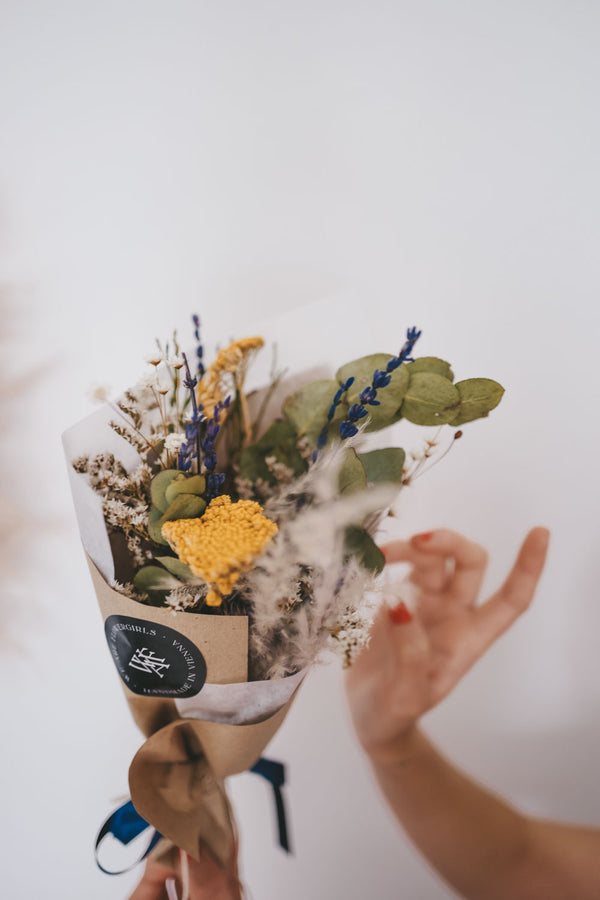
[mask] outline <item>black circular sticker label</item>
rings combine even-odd
[[[186,698],[198,694],[205,683],[207,671],[206,663],[199,649],[182,634],[166,626],[140,619],[112,614],[105,622],[105,631],[107,642],[117,669],[126,686],[134,693],[145,696]]]

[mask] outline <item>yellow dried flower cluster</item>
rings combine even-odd
[[[264,343],[263,338],[257,336],[244,338],[233,342],[230,346],[222,349],[197,387],[197,401],[202,404],[207,415],[212,416],[213,410],[216,405],[224,400],[225,396],[235,388],[241,391],[249,358],[254,351],[263,347]]]
[[[242,572],[249,569],[279,528],[275,523],[264,516],[260,504],[247,500],[232,502],[228,496],[219,496],[211,501],[201,518],[170,521],[163,524],[161,532],[181,561],[189,566],[193,574],[207,582],[211,588],[205,601],[209,606],[220,606],[223,596],[231,593]]]

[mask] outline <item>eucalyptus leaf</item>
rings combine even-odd
[[[454,374],[449,363],[436,357],[419,357],[407,366],[410,374],[415,374],[418,372],[427,372],[440,375],[451,381],[454,381]]]
[[[168,542],[163,537],[161,531],[163,520],[163,513],[156,507],[152,507],[149,517],[148,528],[148,532],[151,540],[158,544],[168,547]]]
[[[383,569],[385,565],[385,558],[383,554],[369,534],[365,530],[355,526],[349,526],[345,532],[345,549],[347,556],[352,556],[357,558],[365,569],[379,574]]]
[[[170,591],[181,586],[181,582],[177,578],[161,567],[149,565],[142,568],[135,575],[133,581],[134,588],[139,592],[144,594],[155,591]]]
[[[316,447],[318,438],[327,421],[328,414],[339,386],[337,381],[324,379],[306,384],[287,397],[283,405],[283,412],[294,427],[299,437],[306,437],[312,447]],[[343,398],[329,426],[330,433],[337,433],[341,421],[347,417],[348,405]]]
[[[377,369],[384,370],[393,354],[383,353],[375,353],[357,359],[345,364],[339,368],[335,375],[336,380],[340,385],[346,382],[350,376],[356,379],[350,389],[353,393],[358,394],[365,387],[371,384],[374,370]]]
[[[168,487],[174,479],[181,475],[180,470],[167,469],[160,472],[152,479],[150,488],[151,494],[152,504],[164,513],[169,505],[166,499],[166,491]]]
[[[259,477],[271,484],[275,483],[275,479],[270,470],[265,460],[269,457],[273,457],[279,462],[287,466],[297,476],[306,471],[307,465],[296,447],[298,437],[294,425],[287,419],[279,419],[274,421],[258,442],[242,450],[239,465],[241,476],[255,482]]]
[[[179,494],[169,505],[162,517],[161,525],[168,521],[172,521],[182,519],[187,519],[200,518],[204,512],[207,504],[205,500],[192,494]]]
[[[203,583],[201,579],[194,575],[189,566],[184,563],[180,560],[176,558],[168,556],[158,556],[154,559],[160,563],[174,576],[184,582],[190,584],[199,584]]]
[[[243,449],[240,455],[239,465],[239,469],[241,477],[255,483],[259,478],[271,484],[275,481],[265,462],[265,452],[255,445],[253,445]]]
[[[359,454],[358,458],[365,470],[368,483],[394,483],[401,484],[405,460],[405,451],[401,448],[385,448]]]
[[[498,383],[490,379],[482,378],[473,378],[456,383],[460,398],[460,405],[458,413],[451,423],[455,427],[477,419],[488,416],[489,412],[499,404],[504,393],[504,388]]]
[[[179,494],[169,505],[164,513],[156,507],[152,507],[149,515],[148,530],[149,535],[154,542],[164,546],[170,546],[162,534],[162,526],[165,522],[183,519],[200,518],[204,512],[207,505],[205,500],[192,494]]]
[[[183,473],[179,473],[179,476],[172,480],[165,490],[165,497],[168,506],[179,494],[191,494],[199,496],[204,493],[206,486],[206,481],[204,476],[200,475],[194,475],[190,477],[186,477]]]
[[[427,372],[418,372],[410,376],[410,383],[401,410],[402,417],[418,425],[431,426],[446,424],[452,421],[457,414],[460,402],[460,395],[456,386],[440,375]]]
[[[380,405],[366,405],[369,416],[365,431],[372,432],[387,427],[400,419],[400,408],[409,385],[410,378],[408,366],[403,364],[392,372],[390,381],[387,386],[378,389],[376,399]],[[363,389],[372,383],[374,371],[378,369],[384,371],[393,354],[377,353],[366,356],[344,365],[336,372],[336,378],[341,385],[352,375],[355,380],[348,392],[347,399],[349,406],[359,401],[359,395]]]
[[[350,448],[345,452],[343,462],[339,472],[338,488],[341,495],[355,493],[365,489],[367,486],[367,476],[364,468],[354,449]]]

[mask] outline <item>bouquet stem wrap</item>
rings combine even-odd
[[[244,724],[231,724],[183,717],[177,705],[178,687],[157,687],[153,697],[152,688],[144,687],[145,695],[139,693],[140,683],[127,684],[128,673],[117,655],[115,660],[134,720],[147,739],[132,761],[129,772],[131,798],[138,813],[166,838],[198,860],[201,848],[206,848],[225,869],[235,849],[235,822],[224,784],[226,777],[251,769],[282,723],[292,703],[299,682],[298,678],[286,679],[291,696],[276,711],[264,716],[248,713],[253,720]],[[111,589],[88,556],[90,571],[107,632],[109,647],[115,656],[111,628],[131,628],[138,642],[144,628],[151,634],[150,625],[156,624],[178,648],[192,646],[199,650],[206,667],[207,687],[230,685],[235,691],[247,677],[248,622],[245,616],[215,616],[174,612],[164,609],[142,605]],[[195,665],[197,685],[201,674]],[[256,685],[260,689],[269,683],[260,682]],[[163,696],[169,689],[174,696]]]

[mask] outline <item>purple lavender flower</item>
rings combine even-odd
[[[414,327],[407,330],[406,340],[399,354],[389,360],[384,371],[378,369],[374,370],[371,384],[365,387],[359,394],[359,403],[352,405],[349,410],[348,418],[340,424],[339,432],[342,439],[354,436],[358,430],[354,423],[368,414],[367,405],[374,406],[380,405],[380,401],[376,399],[378,390],[386,387],[391,379],[391,373],[403,363],[413,361],[411,356],[414,345],[421,335],[420,331]]]
[[[375,405],[380,405],[380,401],[376,400],[377,393],[377,389],[373,386],[368,386],[363,389],[359,395],[359,399],[362,404]]]
[[[384,387],[388,385],[391,379],[391,375],[381,370],[376,369],[373,374],[373,388],[378,389]]]
[[[205,498],[208,502],[218,496],[222,493],[221,489],[225,480],[225,475],[222,473],[216,473],[212,472],[207,475],[207,486],[205,492]]]
[[[220,494],[225,478],[224,474],[214,472],[217,462],[215,450],[215,445],[220,429],[220,418],[221,412],[229,407],[232,398],[228,396],[214,407],[213,418],[206,421],[204,437],[202,441],[203,465],[207,481],[205,493],[205,499],[209,501]]]
[[[203,407],[197,403],[195,389],[198,383],[198,379],[192,376],[186,355],[182,354],[186,371],[186,375],[182,384],[189,390],[192,406],[192,413],[190,421],[185,426],[186,441],[180,448],[178,460],[178,468],[185,472],[191,469],[194,458],[196,459],[196,471],[200,473],[201,459],[200,447],[201,443],[201,426],[204,418]]]
[[[317,443],[318,450],[323,448],[326,445],[329,426],[335,415],[337,408],[341,402],[344,395],[354,382],[354,377],[350,376],[344,384],[342,384],[336,392],[329,410],[326,423],[319,435]],[[316,457],[317,451],[313,455],[313,462]]]
[[[352,422],[348,420],[344,420],[340,425],[339,430],[340,435],[343,439],[354,436],[358,432],[358,428]]]
[[[205,375],[205,368],[203,362],[203,346],[201,341],[200,328],[200,320],[198,315],[194,314],[192,318],[194,326],[194,336],[197,344],[196,348],[197,366],[197,374],[200,379]]]
[[[348,411],[348,418],[351,422],[355,422],[359,420],[368,414],[367,411],[363,405],[355,403],[351,405]]]

